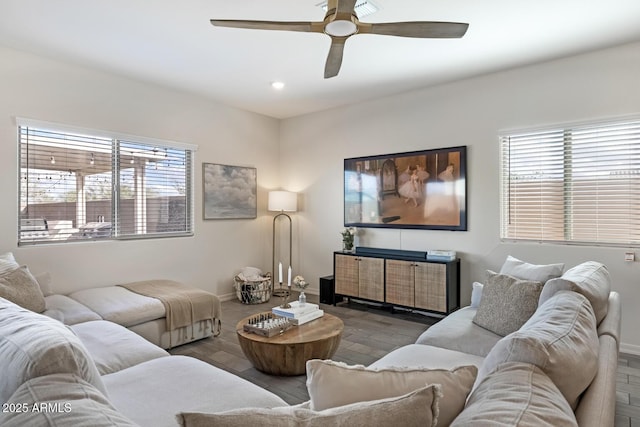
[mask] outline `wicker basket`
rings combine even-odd
[[[234,286],[238,299],[244,304],[256,304],[268,302],[271,296],[272,292],[271,274],[267,273],[264,280],[252,281],[243,280],[236,276],[234,278]]]

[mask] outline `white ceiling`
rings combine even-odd
[[[321,21],[325,14],[317,5],[321,0],[43,0],[1,0],[0,5],[0,45],[30,52],[206,96],[226,104],[278,118],[290,117],[504,69],[625,43],[640,40],[640,0],[429,0],[371,0],[381,9],[373,15],[363,18],[363,22],[410,21],[418,20],[467,22],[471,25],[463,39],[434,40],[358,34],[347,41],[341,71],[337,77],[325,80],[322,74],[331,39],[323,34],[219,28],[209,25],[210,18],[297,21]],[[286,83],[284,90],[276,91],[269,84],[277,79]]]

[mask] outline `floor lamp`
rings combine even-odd
[[[270,191],[268,194],[268,211],[280,212],[273,218],[272,253],[272,265],[274,273],[272,277],[276,280],[276,264],[275,260],[276,238],[276,222],[279,218],[286,217],[289,222],[289,266],[292,266],[292,224],[291,217],[286,212],[297,212],[297,195],[295,192],[283,191]],[[289,289],[282,289],[282,278],[278,276],[279,288],[272,291],[273,296],[288,296]]]

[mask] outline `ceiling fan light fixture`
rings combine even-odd
[[[376,13],[380,9],[375,4],[368,0],[358,0],[355,5],[354,10],[358,18],[361,19],[366,16]],[[316,5],[322,9],[326,13],[328,8],[326,0]]]
[[[337,76],[341,67],[346,40],[350,37],[357,34],[372,34],[384,36],[390,36],[431,39],[435,38],[440,39],[460,38],[464,36],[470,24],[455,22],[423,21],[366,23],[360,21],[359,7],[368,0],[344,0],[328,0],[331,9],[326,12],[323,20],[307,22],[287,21],[232,20],[210,19],[211,24],[217,27],[227,27],[260,30],[293,31],[311,33],[323,33],[331,37],[331,44],[325,64],[324,73],[325,79]]]
[[[326,25],[324,30],[326,34],[336,37],[345,37],[350,36],[357,33],[358,29],[356,25],[352,21],[344,20],[334,20]]]

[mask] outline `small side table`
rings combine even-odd
[[[306,361],[313,359],[329,359],[335,354],[340,342],[344,327],[343,320],[326,312],[322,317],[302,325],[293,327],[282,334],[268,338],[259,335],[244,331],[243,327],[255,314],[239,321],[236,327],[239,343],[247,359],[259,370],[269,374],[286,376],[301,375],[306,374]]]

